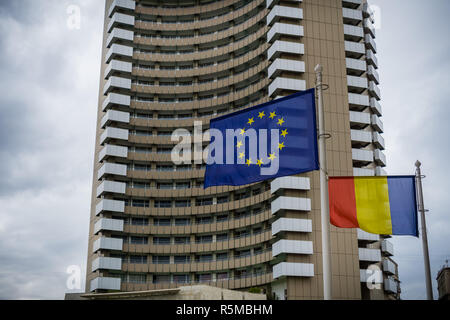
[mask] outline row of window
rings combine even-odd
[[[241,213],[227,214],[223,214],[212,216],[206,216],[193,218],[189,217],[179,218],[153,218],[153,225],[158,226],[188,226],[194,223],[197,224],[208,224],[224,222],[230,220],[230,216],[232,216],[237,220],[249,217],[251,214],[256,215],[262,212],[262,208],[258,208]],[[123,219],[125,225],[142,226],[149,226],[149,218],[134,217]],[[254,229],[254,233],[255,233],[257,229]],[[122,219],[120,218],[114,218],[117,219]]]
[[[256,235],[260,234],[264,231],[271,230],[269,229],[263,229],[262,227],[258,227],[251,230],[249,229],[231,232],[230,233],[226,232],[214,235],[211,234],[207,235],[199,235],[194,237],[193,239],[196,244],[202,244],[209,243],[226,241],[236,239],[240,239],[248,237],[252,235]],[[152,236],[152,244],[157,245],[185,244],[191,244],[191,236],[178,236],[174,237],[166,236]],[[122,239],[124,244],[147,245],[149,242],[149,236],[116,236],[116,235],[112,238]]]

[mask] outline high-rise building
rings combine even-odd
[[[171,133],[179,127],[193,132],[194,121],[201,121],[205,131],[211,118],[265,102],[315,86],[315,66],[320,63],[324,68],[324,81],[329,87],[324,94],[326,130],[332,136],[327,142],[328,172],[332,176],[367,175],[383,175],[385,163],[383,131],[373,15],[365,0],[135,0],[106,0],[102,61],[91,214],[86,292],[151,290],[200,283],[243,291],[255,287],[277,299],[322,299],[323,295],[319,173],[315,172],[238,187],[215,187],[203,190],[204,165],[195,163],[176,165],[171,160],[171,150],[177,142],[171,141]],[[361,231],[331,227],[332,297],[339,299],[378,299],[399,298],[400,289],[396,262],[391,259],[393,248],[387,237],[369,234]]]

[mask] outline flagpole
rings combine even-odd
[[[320,174],[320,190],[321,206],[322,246],[323,268],[323,278],[324,300],[331,300],[331,275],[330,252],[330,232],[329,223],[330,219],[329,210],[328,192],[327,171],[327,166],[325,141],[329,135],[325,133],[324,126],[324,116],[322,91],[324,86],[322,82],[322,77],[323,67],[319,64],[315,67],[316,77],[316,87],[318,99],[318,126],[319,131],[318,142],[319,152]]]
[[[425,276],[427,296],[427,300],[433,300],[432,283],[431,279],[430,264],[428,244],[426,225],[425,216],[425,211],[422,186],[421,163],[420,161],[416,161],[415,165],[416,167],[417,192],[418,210],[421,216],[421,233],[423,246],[423,250],[425,271]]]

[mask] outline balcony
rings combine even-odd
[[[98,170],[98,174],[97,176],[99,180],[105,176],[106,175],[111,175],[126,176],[127,174],[127,167],[126,165],[113,163],[105,162],[102,167]]]
[[[383,259],[383,271],[386,273],[391,274],[395,274],[396,272],[396,265],[389,259]]]
[[[127,129],[116,128],[112,127],[107,127],[100,137],[100,144],[103,145],[106,143],[117,140],[128,141],[128,139],[129,133]]]
[[[94,225],[94,234],[96,234],[101,231],[110,231],[123,232],[124,228],[124,222],[123,220],[113,219],[101,218],[101,219],[97,221]]]
[[[93,251],[94,253],[98,251],[99,250],[107,250],[122,251],[123,245],[123,241],[124,240],[115,238],[99,237],[93,244]]]
[[[281,232],[304,232],[308,233],[312,232],[312,221],[308,219],[281,218],[279,219],[278,219],[272,223],[272,235],[274,236]]]
[[[363,43],[359,43],[350,41],[345,41],[345,45],[346,57],[355,58],[355,59],[359,59],[367,52]]]
[[[305,63],[302,61],[293,60],[289,59],[283,59],[277,58],[279,59],[274,60],[272,64],[269,66],[268,70],[268,74],[269,78],[273,78],[278,76],[281,72],[286,71],[302,73],[306,72],[305,71]]]
[[[125,46],[120,44],[112,44],[110,48],[106,53],[105,62],[108,63],[113,59],[115,58],[124,59],[131,59],[133,55],[133,47],[129,46]]]
[[[367,50],[366,53],[366,59],[369,64],[373,65],[375,69],[378,69],[378,60],[374,53],[370,50]]]
[[[353,175],[356,176],[374,176],[375,174],[375,170],[370,168],[353,168]]]
[[[372,116],[368,113],[366,113],[354,111],[350,111],[349,113],[350,121],[350,125],[352,129],[363,129],[370,125],[371,124],[371,120],[370,116]]]
[[[113,76],[109,78],[109,79],[106,83],[103,91],[104,95],[106,95],[112,91],[114,90],[123,91],[127,91],[131,90],[131,79],[129,79],[118,77]]]
[[[369,94],[377,100],[381,100],[381,97],[380,90],[377,85],[373,81],[369,81]]]
[[[299,38],[304,36],[304,33],[303,26],[283,23],[276,22],[270,29],[267,34],[267,40],[270,44],[271,43],[279,39],[280,37],[285,35],[294,37]]]
[[[385,148],[385,141],[383,137],[377,132],[373,132],[372,134],[373,138],[373,142],[375,146],[379,149],[384,150]]]
[[[298,263],[286,262],[282,262],[273,266],[273,278],[276,279],[282,277],[288,276],[293,277],[314,277],[314,265],[310,263]]]
[[[278,4],[280,0],[266,0],[266,7],[269,9],[273,7],[274,5]],[[298,3],[304,1],[302,0],[288,0],[293,3]]]
[[[367,75],[368,79],[374,81],[378,86],[379,82],[379,75],[375,68],[371,65],[369,65],[367,69]]]
[[[371,116],[371,124],[372,126],[377,132],[382,133],[384,132],[384,127],[383,123],[378,116],[374,114],[374,115]]]
[[[129,0],[114,0],[111,5],[108,11],[108,17],[110,17],[111,18],[114,13],[118,10],[121,10],[133,12],[135,11],[136,4],[135,6],[135,1]]]
[[[114,105],[120,106],[128,108],[130,107],[131,100],[130,96],[121,94],[113,93],[109,93],[105,99],[102,104],[102,110],[104,111],[110,107]]]
[[[377,149],[375,149],[374,152],[374,157],[375,161],[379,167],[380,166],[385,167],[387,162],[386,161],[386,157],[382,151]]]
[[[377,53],[377,48],[376,44],[374,40],[371,36],[372,35],[366,34],[364,38],[364,40],[366,48],[373,51],[373,53]]]
[[[361,166],[363,166],[373,162],[374,156],[373,151],[369,150],[362,150],[353,148],[352,151],[352,159],[354,163],[354,165],[358,164]]]
[[[357,24],[362,21],[363,17],[362,12],[361,10],[357,10],[343,7],[343,12],[344,24],[358,25]]]
[[[385,279],[384,280],[384,290],[389,293],[394,293],[395,295],[398,291],[398,282],[393,279],[394,278],[389,277]]]
[[[105,193],[121,194],[125,194],[126,188],[126,183],[120,182],[104,180],[97,188],[96,193],[97,197],[99,197]]]
[[[347,74],[355,76],[361,76],[367,69],[367,63],[363,60],[356,59],[350,58],[346,58],[346,62]]]
[[[90,291],[101,290],[120,290],[121,284],[121,279],[119,278],[105,277],[99,277],[92,280],[91,279],[90,286]]]
[[[101,120],[101,126],[103,129],[108,125],[109,125],[114,122],[123,123],[129,124],[130,120],[130,114],[127,112],[118,111],[114,110],[108,110],[105,115]]]
[[[358,248],[359,252],[359,259],[360,261],[375,262],[380,262],[381,260],[381,253],[379,249],[363,248]]]
[[[364,31],[362,27],[355,26],[351,25],[344,24],[344,37],[346,41],[352,41],[359,42],[360,40],[364,38]]]
[[[111,157],[127,158],[128,153],[128,149],[127,147],[112,145],[106,144],[104,148],[99,152],[99,160],[100,162],[106,160]]]
[[[268,50],[268,58],[269,60],[273,60],[277,58],[283,53],[287,53],[291,54],[302,55],[305,53],[304,48],[304,44],[286,41],[276,40]]]
[[[303,19],[303,10],[300,8],[286,7],[278,5],[275,5],[270,11],[267,16],[267,25],[270,26],[281,19],[283,19],[287,18],[299,20],[299,19]]]
[[[353,92],[351,93],[356,93],[360,94],[365,91],[368,87],[368,83],[367,78],[352,76],[348,75],[350,76],[347,76],[347,82],[349,91]]]
[[[370,19],[365,18],[364,21],[363,25],[364,27],[364,31],[369,34],[372,38],[376,38],[375,28],[370,20]]]
[[[383,253],[384,254],[388,256],[392,256],[394,255],[394,251],[393,244],[387,240],[386,239],[381,242],[381,250]]]
[[[92,261],[92,267],[91,271],[94,272],[98,270],[121,270],[122,264],[122,259],[120,258],[103,257],[99,257]]]
[[[110,20],[108,24],[107,31],[108,33],[112,31],[112,29],[118,26],[124,27],[127,28],[133,28],[135,23],[135,19],[134,16],[124,14],[116,12],[117,13],[114,13]]]
[[[367,269],[360,269],[360,280],[362,283],[366,283],[369,281],[374,284],[379,284],[383,283],[383,275],[381,271],[379,270],[373,269],[375,270]]]
[[[98,215],[103,212],[105,211],[112,212],[116,212],[123,213],[125,210],[125,201],[106,199],[102,199],[96,206],[96,215]]]
[[[370,98],[370,100],[369,102],[371,110],[378,116],[382,116],[382,109],[380,103],[374,98]]]
[[[362,3],[362,0],[343,0],[342,3],[343,6],[349,8],[355,9],[359,8]]]
[[[272,214],[275,214],[282,210],[305,211],[311,211],[311,201],[309,198],[291,197],[287,197],[283,196],[275,199],[271,204],[271,210]]]
[[[307,81],[298,79],[288,78],[276,77],[269,86],[269,96],[273,96],[278,94],[281,91],[294,91],[294,92],[307,90],[306,89],[306,82]]]
[[[379,166],[378,165],[375,169],[375,175],[378,176],[386,176],[387,174],[386,170],[383,168]]]
[[[104,77],[107,81],[112,74],[118,75],[122,75],[131,76],[132,68],[132,64],[131,62],[127,62],[116,60],[112,60],[107,66],[104,73]]]
[[[107,40],[106,44],[107,48],[110,48],[113,43],[118,42],[125,42],[131,46],[134,38],[134,32],[132,31],[116,28],[115,27],[108,37]]]
[[[357,236],[358,240],[372,242],[376,242],[380,240],[380,238],[378,234],[373,234],[365,231],[358,228],[357,231]]]
[[[352,128],[351,133],[351,138],[352,146],[354,147],[361,148],[365,147],[371,143],[372,141],[372,133],[367,131],[357,130],[353,130]]]
[[[275,257],[281,254],[313,254],[313,246],[312,241],[289,240],[280,240],[272,244],[272,256]]]
[[[310,179],[308,178],[302,177],[286,176],[288,177],[283,177],[277,178],[271,182],[271,193],[274,194],[279,190],[282,189],[303,190],[310,190]]]
[[[370,106],[369,97],[370,96],[359,94],[350,93],[348,94],[349,106],[351,109],[361,111]]]

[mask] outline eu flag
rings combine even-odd
[[[297,174],[319,169],[316,122],[315,93],[314,89],[309,89],[295,94],[210,120],[210,133],[211,139],[208,148],[208,156],[205,175],[204,188],[212,186],[229,185],[235,186],[248,184],[278,177]]]

